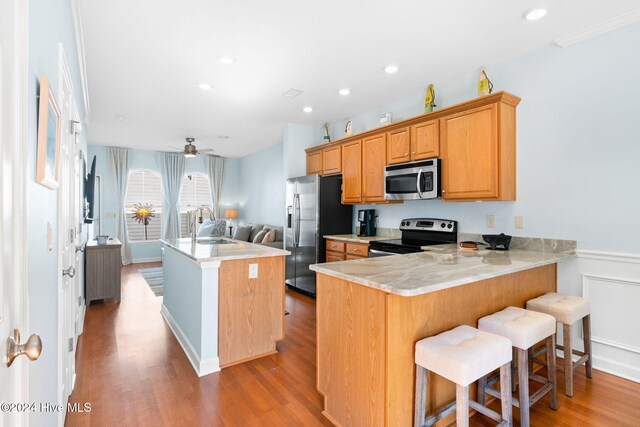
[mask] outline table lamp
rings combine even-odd
[[[225,219],[229,219],[229,223],[230,237],[233,237],[232,230],[233,229],[232,220],[237,218],[238,214],[236,209],[226,209],[224,215]]]

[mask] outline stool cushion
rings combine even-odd
[[[534,299],[527,301],[527,309],[548,314],[554,316],[557,321],[564,324],[570,325],[590,314],[590,303],[588,299],[576,296],[566,295],[555,293],[548,293]]]
[[[550,315],[515,307],[508,307],[503,310],[482,318],[478,322],[478,328],[483,331],[489,332],[506,337],[513,343],[513,346],[522,349],[527,349],[542,340],[556,333],[556,320]]]
[[[479,330],[469,326],[463,325],[435,336],[426,338],[417,342],[415,352],[415,363],[459,385],[466,386],[512,360],[511,342],[506,338]]]

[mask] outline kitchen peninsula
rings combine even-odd
[[[323,414],[337,426],[403,426],[412,425],[415,380],[414,347],[417,341],[463,324],[474,326],[479,318],[509,306],[523,307],[527,300],[556,289],[556,268],[559,261],[573,256],[574,251],[546,252],[515,250],[501,252],[485,250],[473,251],[458,250],[453,244],[435,251],[312,265],[317,274],[317,388],[325,398]],[[430,377],[431,386],[429,408],[437,408],[455,399],[455,385],[440,378]]]
[[[230,239],[210,238],[194,241],[187,239],[162,240],[164,291],[161,312],[186,354],[199,377],[227,367],[276,352],[276,342],[284,339],[284,256],[290,252],[265,246]]]

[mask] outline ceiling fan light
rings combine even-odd
[[[191,158],[196,157],[196,155],[192,153],[184,153],[184,157],[187,158]]]

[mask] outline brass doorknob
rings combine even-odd
[[[14,336],[7,338],[6,347],[6,363],[7,367],[11,366],[15,358],[21,355],[25,355],[32,361],[37,360],[42,352],[42,342],[39,336],[35,334],[31,335],[27,341],[23,344],[19,344],[20,340],[20,333],[18,329],[14,329]]]

